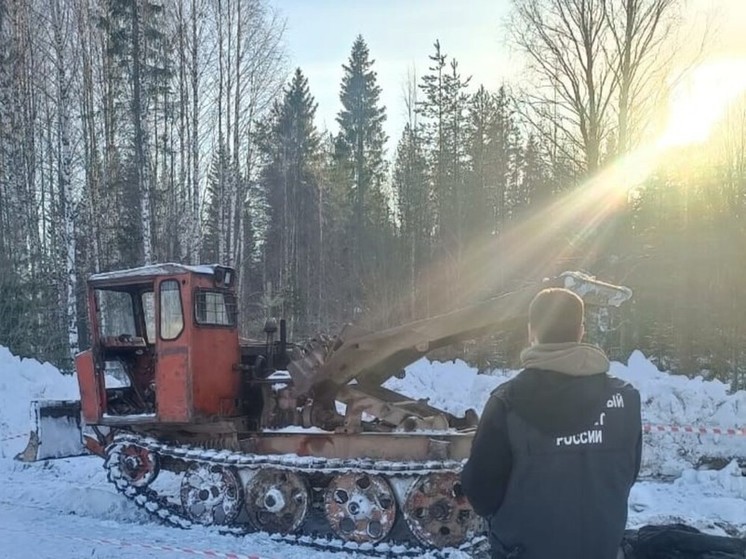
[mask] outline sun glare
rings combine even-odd
[[[713,128],[724,114],[729,104],[746,91],[746,59],[725,59],[706,63],[693,69],[674,90],[671,99],[666,129],[658,142],[658,147],[663,148],[702,143],[708,139]]]

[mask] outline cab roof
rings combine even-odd
[[[88,280],[89,283],[98,284],[113,282],[119,283],[131,279],[135,280],[140,279],[153,278],[158,276],[183,274],[186,273],[193,273],[215,277],[216,270],[221,269],[225,270],[230,268],[216,264],[200,265],[188,265],[176,263],[162,263],[143,266],[135,268],[100,273],[91,275]]]

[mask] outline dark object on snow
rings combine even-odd
[[[653,525],[645,526],[637,530],[626,531],[623,543],[624,554],[625,559],[746,559],[746,539],[725,537],[705,534],[692,527],[681,524],[657,526]]]

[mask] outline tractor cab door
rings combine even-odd
[[[192,407],[191,374],[189,360],[189,347],[191,335],[191,313],[185,297],[189,292],[189,275],[157,279],[155,292],[156,296],[155,314],[156,332],[155,352],[157,360],[155,382],[158,420],[164,422],[188,422],[192,415]]]

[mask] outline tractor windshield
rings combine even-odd
[[[102,337],[119,336],[125,335],[130,336],[137,336],[133,302],[130,292],[109,290],[96,290],[97,310],[100,334]]]
[[[155,321],[154,294],[152,290],[134,292],[105,289],[96,289],[96,302],[100,336],[104,338],[111,337],[137,337],[144,338],[150,344],[155,343]],[[138,317],[142,312],[142,327]]]

